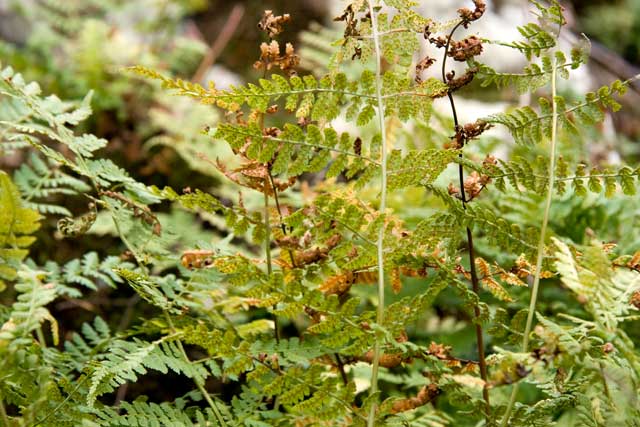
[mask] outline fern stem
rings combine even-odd
[[[228,426],[224,418],[220,412],[217,406],[202,383],[197,379],[193,378],[194,382],[201,393],[212,410],[215,416],[218,421],[220,426]],[[191,362],[184,348],[180,339],[177,339],[176,342],[178,348],[185,362],[190,364]],[[176,331],[175,327],[168,312],[165,310],[162,311],[172,332],[175,333]]]
[[[2,420],[3,424],[3,425],[10,426],[9,421],[4,404],[2,397],[2,395],[0,395],[0,420]]]
[[[368,4],[371,21],[373,42],[375,51],[376,73],[376,86],[377,112],[379,124],[379,129],[381,133],[381,191],[379,211],[381,215],[385,215],[387,192],[387,149],[386,132],[384,118],[384,107],[382,93],[381,63],[382,59],[377,24],[377,17],[374,10],[373,1],[369,0]],[[385,227],[384,220],[378,233],[377,246],[378,284],[378,303],[376,315],[376,323],[381,326],[384,322],[385,288],[384,265],[384,231]],[[381,350],[381,338],[376,335],[374,347],[374,353],[372,363],[371,383],[370,396],[374,396],[378,391],[378,375]],[[374,427],[376,418],[377,398],[374,397],[375,401],[372,404],[368,415],[367,422],[367,427]]]
[[[46,342],[46,340],[41,326],[40,326],[36,329],[36,333],[39,343],[42,348],[46,348],[47,347]]]
[[[533,321],[539,288],[540,276],[542,268],[542,263],[544,255],[544,246],[555,181],[557,129],[558,116],[556,98],[557,91],[556,86],[556,60],[554,55],[551,82],[552,110],[552,128],[550,146],[550,154],[548,184],[543,218],[537,252],[536,267],[528,314],[522,341],[522,353],[528,352],[529,338]],[[506,427],[508,424],[510,415],[515,402],[519,386],[517,382],[513,388],[501,426]]]
[[[475,249],[471,230],[467,225],[466,229],[467,241],[467,247],[469,258],[472,288],[473,292],[478,298],[478,304],[474,305],[475,328],[476,338],[476,345],[478,353],[478,362],[480,370],[480,376],[484,383],[482,394],[485,402],[485,417],[488,423],[491,408],[490,403],[490,398],[487,383],[488,378],[483,336],[483,329],[480,320],[479,295],[480,291],[479,282],[476,270],[475,261]],[[462,20],[452,28],[448,36],[443,57],[442,71],[442,80],[447,85],[446,74],[446,61],[451,40],[455,31],[466,21]],[[458,166],[459,183],[461,194],[462,207],[466,212],[467,206],[467,201],[464,186],[464,169],[461,161]],[[450,102],[456,134],[460,126],[458,120],[455,104],[451,91],[449,89],[447,96]],[[460,147],[461,150],[458,157],[462,160],[463,156],[462,147]]]
[[[81,381],[80,380],[74,389],[68,394],[62,402],[61,402],[43,418],[41,420],[37,421],[29,427],[36,427],[44,423],[48,419],[52,416],[63,406],[70,400],[73,395],[84,383],[89,377],[87,374]],[[2,402],[0,398],[0,410],[4,411],[4,408],[2,406]],[[9,424],[4,424],[7,425]]]
[[[269,217],[269,197],[267,193],[265,187],[264,198],[264,215],[265,237],[265,249],[267,261],[267,267],[268,277],[271,278],[272,274],[272,266],[271,243],[271,233]],[[272,315],[274,323],[274,331],[276,343],[279,344],[280,340],[279,328],[277,315],[274,312]]]

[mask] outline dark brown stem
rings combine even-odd
[[[339,353],[335,353],[336,363],[337,361],[337,366],[340,372],[341,377],[344,385],[348,385],[348,378],[344,369],[344,364],[340,357]]]
[[[486,361],[485,356],[482,325],[479,323],[480,311],[479,305],[477,303],[474,307],[476,339],[477,343],[478,361],[481,379],[484,381],[483,394],[486,410],[485,417],[488,419],[490,415],[490,403],[489,394],[487,386],[488,382]],[[467,246],[469,257],[472,288],[479,300],[479,284],[475,264],[475,251],[471,229],[466,226],[467,242]],[[451,31],[448,36],[443,57],[442,72],[442,79],[445,84],[447,83],[446,74],[446,62],[448,51],[453,34],[465,21],[460,21]],[[462,163],[459,163],[459,182],[463,207],[466,211],[467,198],[466,200],[464,185],[464,171]],[[453,116],[456,134],[460,127],[453,97],[450,90],[446,93],[449,99]],[[463,159],[462,150],[459,155],[459,159]]]
[[[276,207],[279,217],[280,226],[283,233],[285,235],[287,234],[286,229],[286,227],[283,221],[283,217],[279,201],[279,197],[278,194],[271,171],[267,167],[267,172],[274,195],[274,199]],[[293,263],[293,259],[292,257],[292,261]]]

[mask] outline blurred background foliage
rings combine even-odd
[[[81,130],[110,141],[100,155],[109,158],[140,181],[150,185],[204,189],[229,200],[237,200],[237,192],[206,159],[230,159],[230,153],[224,144],[216,144],[205,132],[221,119],[214,109],[186,98],[171,96],[157,86],[122,71],[125,66],[144,65],[176,77],[203,82],[213,79],[219,88],[257,78],[252,65],[259,55],[261,37],[255,26],[265,9],[291,14],[294,20],[281,38],[293,41],[302,59],[302,72],[323,73],[330,56],[330,42],[341,35],[342,30],[332,27],[332,14],[340,9],[340,2],[288,0],[257,1],[179,0],[0,0],[0,61],[22,73],[27,81],[39,81],[44,93],[54,93],[62,99],[80,100],[93,89],[93,114]],[[575,35],[584,32],[595,44],[593,66],[588,70],[597,87],[615,78],[627,78],[637,73],[640,60],[640,0],[596,1],[575,1],[565,3]],[[576,199],[566,195],[553,205],[551,229],[555,235],[583,245],[595,240],[617,243],[622,254],[639,250],[640,200],[617,195],[610,199],[598,194]],[[637,85],[623,102],[626,112],[584,135],[580,142],[565,136],[560,150],[564,156],[609,164],[624,158],[626,164],[636,164],[640,154]],[[97,314],[122,331],[134,316],[145,316],[145,307],[128,287],[113,289],[105,286],[82,299],[68,298],[50,309],[60,324],[62,333],[74,331]],[[40,266],[50,259],[61,264],[94,250],[102,256],[122,254],[123,249],[110,222],[99,218],[89,234],[73,240],[63,239],[54,232],[59,216],[47,216],[30,255]],[[253,251],[239,239],[222,240],[228,232],[219,218],[203,216],[199,218],[165,205],[158,209],[168,246],[176,254],[203,242],[240,251]],[[457,356],[475,358],[472,329],[467,326],[459,299],[451,292],[443,292],[415,332],[427,342],[432,340],[454,346]],[[537,224],[541,216],[541,200],[531,195],[490,192],[483,196],[495,202],[507,219],[520,224]],[[449,135],[442,129],[451,129],[450,117],[435,110],[435,128],[416,126],[403,132],[399,142],[404,147],[441,147]],[[389,205],[406,217],[423,218],[432,213],[439,202],[415,188],[393,196]],[[477,116],[485,116],[492,103],[517,102],[515,93],[494,93],[473,85],[460,94],[470,102],[459,108]],[[544,287],[538,308],[543,315],[561,310],[570,314],[583,309],[559,287]],[[479,158],[489,152],[503,152],[506,156],[527,155],[498,136],[489,136],[473,147]],[[163,393],[181,394],[179,382],[171,392],[158,387],[152,374],[129,388],[129,397],[147,393],[152,400],[168,398]],[[0,168],[11,172],[23,167],[38,168],[37,161],[22,153],[6,155],[0,151]],[[87,200],[53,193],[48,201],[62,205],[75,215],[86,211]],[[501,260],[504,256],[482,241],[488,236],[479,236],[478,247],[483,258]],[[401,295],[388,295],[390,303],[418,291],[418,280],[409,278]],[[512,312],[524,307],[527,288],[513,290]],[[525,2],[494,1],[489,9],[526,8]],[[627,322],[625,331],[636,340],[640,340],[640,322]],[[455,11],[461,1],[439,7]],[[366,287],[361,291],[365,297],[374,291]],[[563,87],[564,95],[569,96],[573,88]],[[245,201],[249,207],[254,202],[249,195]],[[487,345],[501,344],[498,337]],[[0,299],[11,300],[11,295],[0,295]],[[302,197],[299,192],[293,194],[285,197]]]

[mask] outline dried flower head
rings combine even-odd
[[[422,78],[420,76],[421,72],[429,68],[434,62],[435,64],[436,59],[428,56],[425,56],[422,60],[417,63],[415,69],[416,77],[415,75],[415,80],[418,84],[422,82]]]
[[[300,60],[299,56],[295,54],[293,45],[290,43],[285,44],[285,51],[283,55],[280,54],[280,47],[278,41],[273,40],[268,44],[263,42],[260,47],[261,52],[260,59],[253,64],[254,68],[258,70],[267,69],[265,70],[270,70],[274,67],[279,67],[282,71],[295,72],[295,67],[299,64]]]
[[[468,28],[469,23],[473,21],[477,20],[482,17],[486,9],[486,5],[483,0],[473,0],[475,7],[473,11],[467,8],[462,8],[458,9],[458,13],[460,17],[463,21],[462,24],[464,28]]]
[[[483,49],[482,44],[482,40],[476,36],[472,35],[462,40],[458,41],[451,40],[448,49],[447,55],[458,61],[463,62],[481,54]]]
[[[283,25],[291,20],[290,14],[286,14],[279,16],[274,16],[272,10],[265,10],[262,18],[257,25],[260,30],[264,31],[268,34],[269,38],[272,38],[279,34],[284,30]]]
[[[455,73],[456,72],[452,71],[446,74],[447,84],[449,88],[449,92],[453,92],[465,86],[471,82],[478,71],[479,70],[475,67],[466,70],[464,75],[460,76],[462,77],[455,78]]]

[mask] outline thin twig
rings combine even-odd
[[[339,353],[335,353],[336,362],[344,385],[348,385],[348,378],[344,369],[344,364],[340,357]]]
[[[485,416],[488,421],[490,415],[490,401],[488,387],[488,380],[484,346],[482,325],[480,323],[480,309],[477,303],[474,308],[476,340],[478,355],[478,362],[480,370],[480,376],[484,383],[482,395],[485,402]],[[480,288],[475,265],[475,251],[472,233],[468,225],[466,229],[470,268],[472,288],[473,292],[479,297]],[[446,72],[446,61],[451,40],[455,31],[466,21],[462,20],[455,25],[449,34],[445,47],[442,64],[442,80],[447,85]],[[464,169],[462,163],[459,163],[458,167],[462,206],[466,211],[466,203],[471,200],[466,200],[464,185]],[[455,131],[458,132],[460,126],[458,120],[455,104],[451,91],[447,91],[447,95],[451,106],[454,121]],[[459,159],[463,159],[463,154],[460,150]]]
[[[213,43],[203,58],[197,70],[193,76],[191,81],[200,82],[204,77],[206,72],[215,62],[218,57],[226,46],[237,29],[244,14],[245,10],[244,6],[241,4],[235,4],[218,36]]]

